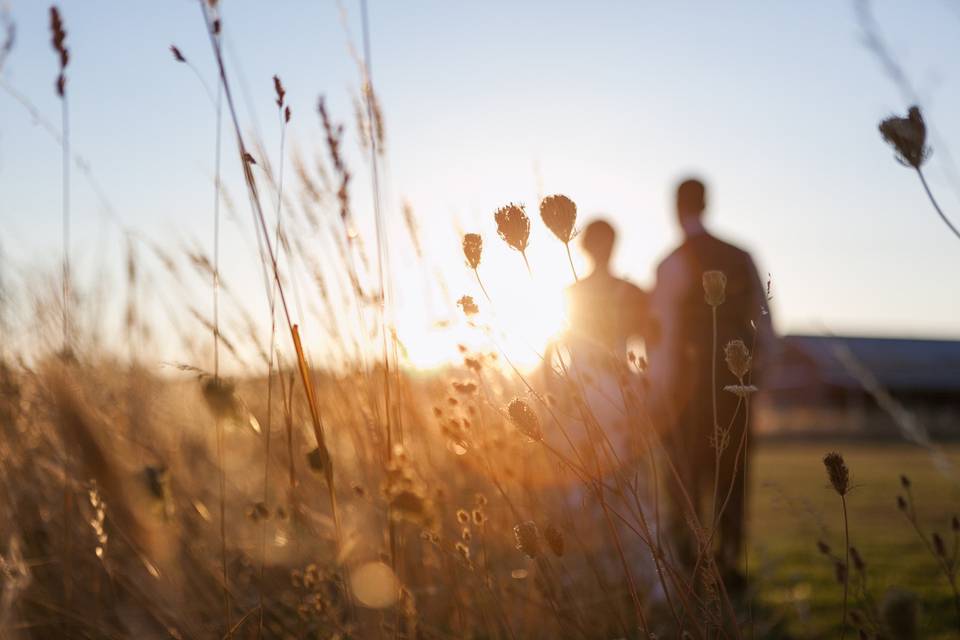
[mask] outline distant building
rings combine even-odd
[[[912,421],[935,439],[960,438],[960,341],[833,336],[792,335],[782,338],[780,357],[763,384],[767,391],[758,425],[762,433],[773,435],[845,435],[873,438],[902,437],[903,424]],[[906,410],[906,417],[894,418],[900,406]]]

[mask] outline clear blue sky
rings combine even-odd
[[[602,212],[622,231],[616,267],[642,285],[650,285],[656,262],[677,239],[670,209],[675,180],[692,171],[706,178],[711,188],[710,227],[753,250],[762,270],[772,273],[779,330],[819,330],[879,334],[960,336],[960,246],[931,211],[915,175],[897,164],[875,130],[879,119],[908,105],[862,43],[852,2],[641,3],[637,2],[398,2],[370,0],[373,72],[387,126],[386,215],[399,221],[401,201],[410,201],[454,286],[464,281],[454,232],[479,229],[493,245],[492,210],[513,199],[535,206],[537,193],[565,192],[578,202],[584,220]],[[213,113],[197,80],[171,57],[167,47],[175,42],[212,82],[211,55],[196,2],[189,0],[139,1],[63,0],[62,8],[72,54],[69,75],[74,148],[89,162],[124,223],[170,245],[192,237],[205,242],[210,231]],[[292,104],[291,148],[324,152],[314,101],[323,92],[355,149],[353,106],[359,80],[336,2],[224,0],[224,23],[234,74],[242,73],[250,98],[242,101],[245,127],[259,126],[274,154],[277,133],[270,77],[280,73]],[[914,3],[878,2],[873,6],[879,25],[915,85],[936,134],[928,175],[946,210],[960,223],[960,201],[948,178],[948,146],[960,160],[960,5],[934,0]],[[8,259],[23,267],[53,267],[59,253],[59,149],[10,95],[0,91],[0,238]],[[19,38],[2,76],[55,123],[60,122],[45,1],[9,1]],[[90,271],[108,256],[123,256],[90,188],[77,176],[74,181],[75,252]],[[246,254],[252,241],[235,158],[228,153],[225,171],[239,204],[242,225],[229,225],[224,238],[226,276],[247,281],[258,273]],[[562,258],[546,236],[534,231],[535,263]],[[359,5],[343,0],[348,28],[359,41]],[[362,162],[354,152],[356,193],[367,188]],[[357,195],[358,217],[369,219],[368,202]],[[398,305],[417,306],[416,296],[399,293]]]

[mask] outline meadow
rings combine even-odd
[[[439,250],[421,244],[421,222],[410,206],[402,209],[406,237],[386,233],[379,184],[385,124],[367,67],[361,64],[355,117],[360,153],[348,153],[344,126],[321,98],[313,115],[324,131],[323,147],[312,153],[285,150],[290,113],[281,78],[271,78],[280,138],[268,144],[247,131],[235,107],[231,73],[224,62],[218,2],[199,2],[215,71],[208,84],[189,55],[172,45],[169,60],[199,77],[218,116],[209,239],[170,247],[120,225],[126,245],[119,286],[83,281],[71,268],[70,176],[96,184],[90,171],[70,156],[70,28],[55,7],[49,13],[61,127],[47,123],[63,149],[63,251],[55,268],[25,269],[4,285],[0,383],[0,638],[686,638],[953,637],[960,622],[956,584],[960,527],[956,476],[935,466],[930,451],[892,443],[761,441],[749,459],[747,437],[732,437],[729,425],[752,403],[757,340],[753,334],[717,344],[716,317],[725,302],[726,275],[705,271],[702,317],[714,320],[713,394],[730,394],[733,417],[713,412],[712,463],[733,459],[751,478],[748,556],[744,560],[745,589],[737,588],[714,554],[718,525],[734,488],[715,481],[710,511],[674,504],[683,533],[664,524],[664,486],[684,483],[676,450],[664,445],[668,423],[648,395],[647,363],[641,352],[598,354],[586,374],[562,336],[551,353],[538,352],[535,368],[518,364],[504,340],[517,332],[510,318],[537,318],[543,308],[515,308],[484,282],[497,246],[507,246],[514,281],[548,269],[579,279],[571,252],[581,223],[574,201],[558,193],[528,207],[505,198],[486,226],[460,235],[453,260],[437,265]],[[389,256],[402,245],[413,249],[415,274],[443,292],[446,317],[424,330],[426,346],[450,325],[467,338],[439,365],[414,364],[396,322],[398,281]],[[247,259],[261,277],[236,282],[221,273],[221,221],[243,230]],[[883,133],[918,173],[925,154],[922,117],[912,110]],[[239,161],[242,193],[231,193],[221,180],[221,155]],[[556,249],[554,264],[530,263],[530,230]],[[442,273],[456,268],[469,275],[469,290],[449,292]],[[598,410],[598,377],[615,396],[616,411]],[[751,310],[754,330],[768,318],[767,299]],[[370,184],[366,199],[357,196],[356,163]],[[681,537],[693,546],[691,563],[674,548]],[[960,451],[949,446],[946,459],[960,461]],[[373,210],[361,221],[358,200]],[[0,55],[13,48],[12,28]],[[39,119],[26,96],[17,98]]]
[[[893,443],[847,442],[767,442],[758,447],[754,468],[751,525],[751,550],[760,584],[758,599],[783,616],[785,626],[798,638],[831,637],[839,632],[841,594],[833,564],[817,550],[817,542],[823,540],[835,549],[842,548],[842,524],[836,509],[836,496],[829,487],[818,460],[826,450],[842,451],[850,465],[855,489],[850,495],[851,539],[866,563],[870,597],[878,603],[900,590],[913,591],[922,602],[922,638],[956,637],[951,588],[904,514],[897,507],[896,496],[904,494],[899,475],[907,475],[916,491],[918,517],[928,534],[936,531],[949,536],[950,520],[960,504],[960,490],[953,476],[937,469],[926,451],[910,445]],[[945,454],[954,466],[960,459],[960,450],[950,445]]]

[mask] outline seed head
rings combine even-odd
[[[50,22],[51,40],[53,47],[59,56],[59,73],[56,82],[56,88],[58,96],[63,97],[66,83],[65,70],[69,62],[69,51],[65,44],[66,32],[57,6],[51,6],[50,11]]]
[[[897,495],[897,507],[902,511],[906,511],[908,506],[906,500],[902,495]]]
[[[276,98],[276,103],[278,108],[282,108],[284,105],[285,94],[286,92],[278,75],[273,75],[273,81],[275,90]]]
[[[184,63],[188,62],[184,56],[183,56],[181,51],[175,45],[171,45],[170,50],[174,58],[177,62]]]
[[[522,253],[527,249],[530,229],[530,221],[521,205],[511,203],[497,210],[494,215],[500,237],[511,247]]]
[[[750,353],[742,339],[736,339],[727,343],[724,349],[724,354],[726,363],[729,369],[741,381],[750,370],[752,362],[752,358]]]
[[[552,552],[555,556],[560,557],[564,556],[565,546],[564,537],[562,531],[557,527],[551,523],[544,529],[544,538]]]
[[[470,551],[468,546],[462,542],[458,541],[455,545],[455,548],[459,556],[465,563],[469,564],[470,560]]]
[[[829,555],[831,550],[829,546],[826,542],[822,540],[818,540],[817,547],[820,553],[824,555]]]
[[[860,574],[864,573],[866,568],[863,560],[856,547],[851,546],[849,552],[850,550],[850,556],[854,567]]]
[[[934,549],[937,555],[942,558],[946,557],[946,551],[944,542],[942,538],[938,533],[934,532],[932,535],[932,540]]]
[[[540,554],[540,539],[538,529],[536,525],[533,521],[526,521],[515,526],[514,529],[516,548],[532,559],[536,559]]]
[[[577,211],[575,203],[566,196],[557,194],[544,198],[540,205],[540,215],[544,223],[559,240],[565,243],[569,243],[571,239],[573,230],[576,220]]]
[[[843,584],[847,581],[847,571],[846,567],[844,563],[838,560],[836,560],[834,564],[835,577],[838,583]]]
[[[725,290],[727,282],[727,276],[721,271],[711,270],[703,272],[702,279],[702,283],[704,290],[706,303],[713,307],[717,307],[724,303],[725,299]]]
[[[542,432],[539,418],[526,402],[517,397],[508,404],[508,411],[510,419],[514,426],[523,434],[534,441],[538,441],[542,440]]]
[[[884,140],[895,149],[897,161],[906,166],[918,169],[930,155],[931,151],[926,145],[926,127],[921,113],[918,107],[914,105],[909,108],[907,116],[904,118],[893,116],[882,121],[879,126],[879,130]]]
[[[482,238],[479,234],[473,233],[468,233],[463,236],[462,246],[463,252],[468,264],[471,269],[477,269],[481,261],[482,247]]]
[[[833,452],[827,454],[823,460],[825,466],[831,483],[838,495],[843,496],[849,492],[849,470],[841,454]]]
[[[467,524],[469,520],[469,515],[464,509],[458,510],[456,515],[457,517],[457,521],[461,524]]]
[[[472,296],[466,295],[457,300],[458,307],[460,306],[464,314],[468,317],[479,313],[479,309]]]
[[[901,486],[905,489],[910,489],[911,485],[911,482],[909,478],[905,475],[901,474],[900,476],[900,480]]]

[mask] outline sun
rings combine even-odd
[[[397,334],[407,362],[417,369],[432,369],[462,362],[461,345],[474,352],[496,352],[506,361],[503,366],[509,367],[509,363],[526,372],[541,365],[546,346],[564,332],[567,323],[567,314],[564,291],[572,279],[569,271],[529,272],[518,262],[491,261],[482,271],[484,287],[490,295],[489,300],[475,280],[463,278],[462,291],[473,298],[479,308],[479,314],[467,318],[460,309],[451,307],[449,317],[433,318],[424,304],[400,305],[396,311]]]

